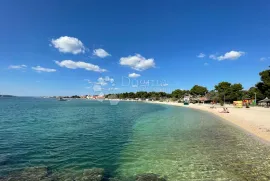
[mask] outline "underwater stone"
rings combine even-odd
[[[31,167],[24,169],[21,174],[21,177],[24,178],[28,179],[29,181],[36,180],[41,180],[48,176],[48,168],[46,167]]]
[[[136,177],[136,181],[166,181],[166,179],[161,177],[158,175],[150,173],[146,174],[144,174],[138,175]]]
[[[83,174],[82,181],[102,181],[102,180],[104,176],[104,169],[100,168],[93,168],[91,169],[85,169]]]
[[[15,174],[9,175],[6,179],[5,177],[4,181],[51,181],[51,179],[47,177],[48,175],[48,168],[46,167],[28,167],[30,168],[26,168],[21,172]]]

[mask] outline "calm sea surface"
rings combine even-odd
[[[270,146],[263,144],[246,133],[216,117],[207,113],[185,108],[134,102],[121,102],[113,107],[107,100],[103,102],[84,100],[58,101],[54,99],[24,98],[0,98],[0,177],[28,167],[37,166],[46,166],[65,177],[66,174],[82,172],[84,169],[93,167],[104,168],[107,175],[120,178],[126,178],[142,173],[154,173],[164,176],[170,181],[185,180],[270,180]]]

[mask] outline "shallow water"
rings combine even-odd
[[[27,167],[43,165],[50,167],[53,171],[66,175],[72,172],[82,172],[83,169],[95,167],[104,168],[107,174],[115,177],[126,178],[142,173],[154,173],[164,176],[169,180],[270,180],[270,146],[263,144],[246,133],[216,117],[207,113],[185,108],[133,102],[121,102],[116,106],[111,106],[108,101],[103,102],[83,100],[74,100],[63,102],[52,99],[20,98],[6,98],[0,100],[0,175],[4,175]]]
[[[168,180],[270,180],[270,150],[269,146],[263,144],[253,137],[233,126],[228,124],[221,119],[207,113],[190,109],[168,106],[166,110],[160,111],[153,114],[149,114],[138,119],[135,124],[131,143],[122,152],[120,161],[122,165],[117,169],[117,173],[122,176],[127,176],[140,173],[151,172],[167,176]]]

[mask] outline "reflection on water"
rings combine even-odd
[[[78,100],[63,102],[46,99],[12,99],[0,101],[0,175],[11,177],[16,180],[56,180],[105,180],[112,177],[122,180],[164,180],[163,177],[170,181],[177,180],[270,180],[270,145],[265,145],[242,131],[216,117],[206,113],[184,108],[131,102],[122,102],[117,106],[112,106],[107,102],[98,102]],[[92,169],[95,167],[103,169]],[[154,173],[158,175],[145,174]]]

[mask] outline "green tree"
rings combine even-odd
[[[135,97],[135,93],[131,92],[129,92],[127,96],[128,96],[128,98],[134,99]]]
[[[258,101],[264,99],[265,97],[257,87],[251,87],[247,92],[248,97],[252,98],[250,99],[255,99],[255,95],[256,93],[256,98]]]
[[[230,91],[231,83],[227,82],[221,82],[217,85],[215,85],[215,89],[218,93],[219,97],[219,102],[223,105],[224,96],[225,98],[228,97],[230,95]]]
[[[140,92],[136,92],[135,97],[138,98],[144,99],[148,98],[149,94],[145,91],[138,91]]]
[[[184,96],[185,92],[184,90],[177,89],[175,90],[171,93],[172,98],[180,99],[181,98]]]
[[[207,93],[207,96],[209,100],[217,102],[219,100],[219,96],[217,91],[213,90],[211,90],[211,91]]]
[[[236,84],[232,84],[228,82],[220,82],[219,84],[215,86],[215,89],[218,93],[219,101],[222,102],[224,101],[224,97],[226,101],[232,102],[238,100],[242,100],[243,94],[243,88],[242,84],[238,83]]]
[[[215,85],[215,90],[216,90],[220,93],[228,92],[230,88],[231,84],[232,83],[226,82],[221,82],[217,85]]]
[[[229,95],[227,99],[231,102],[234,101],[238,100],[242,100],[243,94],[243,88],[242,84],[238,83],[239,84],[232,84],[230,87]]]
[[[206,94],[208,92],[207,88],[202,86],[196,85],[192,87],[190,91],[191,94],[193,95],[197,95],[198,97],[198,95],[202,96]]]
[[[270,97],[270,69],[263,71],[259,73],[259,74],[261,78],[261,82],[257,83],[256,86],[259,90],[264,96],[265,97]]]
[[[118,98],[123,99],[125,99],[124,93],[120,93],[118,96]]]
[[[270,86],[270,69],[263,71],[258,74],[261,76],[261,81],[266,85]]]

